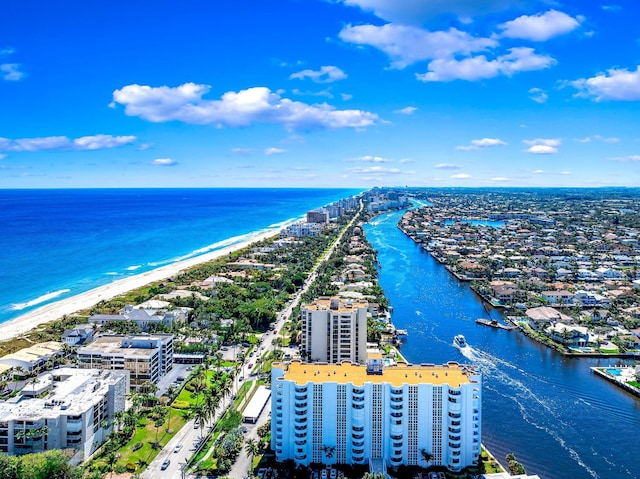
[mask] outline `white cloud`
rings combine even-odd
[[[232,148],[232,153],[237,155],[246,156],[250,155],[253,151],[252,149],[246,148]]]
[[[449,170],[461,169],[462,167],[458,165],[449,163],[439,163],[434,166],[434,168],[439,169],[451,169]]]
[[[609,158],[609,162],[610,161],[625,163],[631,163],[640,162],[640,155],[630,155],[625,157],[621,157]]]
[[[410,172],[403,172],[402,170],[395,168],[389,168],[381,166],[373,166],[369,167],[354,167],[345,169],[345,171],[350,173],[365,174],[370,174],[374,173],[380,175],[393,175],[405,173],[412,173]]]
[[[529,153],[536,154],[552,154],[557,153],[558,149],[558,148],[546,145],[533,145],[527,150]]]
[[[503,146],[508,144],[501,139],[495,138],[483,138],[481,139],[476,139],[471,141],[471,145],[457,146],[455,150],[464,151],[472,151],[481,149],[486,147],[497,146]]]
[[[24,72],[20,71],[21,65],[16,63],[8,63],[4,64],[0,64],[0,71],[4,80],[11,81],[18,81],[24,78],[26,75]]]
[[[611,12],[616,13],[620,13],[618,12],[622,11],[622,7],[618,5],[605,5],[601,6],[602,10]]]
[[[393,160],[388,159],[377,156],[366,155],[364,156],[358,157],[345,160],[347,162],[358,162],[379,163],[389,163],[393,161]]]
[[[353,95],[351,94],[341,93],[340,95],[343,101],[347,101],[352,99],[353,97]]]
[[[548,98],[548,95],[543,89],[539,88],[532,88],[528,90],[529,96],[529,98],[533,101],[537,103],[543,104],[547,102]]]
[[[560,172],[560,175],[571,175],[572,173],[571,171],[565,170]]]
[[[453,14],[465,19],[478,15],[485,14],[508,9],[514,6],[513,0],[459,0],[342,0],[344,4],[361,8],[363,10],[373,13],[380,18],[390,21],[408,24],[421,24],[426,20],[444,14]],[[518,3],[527,3],[522,1]]]
[[[497,41],[490,38],[478,38],[452,27],[446,31],[429,31],[414,27],[391,24],[386,24],[382,26],[369,25],[345,26],[339,35],[343,41],[360,45],[368,45],[376,48],[386,53],[392,61],[392,67],[400,69],[417,62],[437,58],[449,57],[455,55],[466,55],[497,46]]]
[[[509,53],[499,56],[492,60],[488,60],[485,54],[460,60],[449,58],[436,59],[428,65],[429,72],[422,74],[416,74],[416,78],[421,81],[450,81],[459,79],[473,81],[492,78],[501,74],[509,76],[519,72],[546,69],[555,64],[556,60],[551,57],[535,53],[534,49],[526,47],[510,48]]]
[[[513,20],[499,25],[499,28],[503,30],[502,36],[512,38],[525,39],[535,41],[545,41],[556,36],[568,33],[580,26],[579,22],[574,18],[562,12],[553,9],[543,13],[539,13],[535,15],[523,15]]]
[[[294,73],[290,75],[289,79],[302,79],[308,78],[317,83],[329,83],[348,78],[347,74],[338,67],[329,65],[330,66],[321,66],[320,70],[316,71],[309,69]]]
[[[0,154],[0,160],[2,160],[6,158],[8,156],[5,154]]]
[[[282,154],[288,152],[286,151],[288,150],[274,147],[269,147],[264,150],[264,154],[268,156]]]
[[[588,143],[592,141],[590,137],[586,137],[584,138],[576,138],[575,141],[582,143]]]
[[[538,170],[534,170],[533,173],[536,174],[543,174],[544,172],[544,170],[540,169],[536,169]]]
[[[268,123],[281,124],[290,129],[321,127],[332,128],[363,128],[374,125],[381,120],[377,114],[359,110],[338,110],[334,107],[325,103],[312,105],[287,99],[265,87],[255,87],[237,92],[230,91],[224,94],[220,100],[206,100],[201,98],[210,91],[210,86],[191,83],[187,83],[176,87],[155,87],[133,84],[114,91],[113,96],[114,101],[125,106],[125,114],[139,117],[154,122],[180,121],[192,124],[210,124],[233,127],[249,126],[254,123]]]
[[[152,161],[151,164],[155,166],[174,166],[178,164],[176,160],[169,158],[160,158]]]
[[[72,140],[65,136],[40,137],[32,138],[14,139],[0,138],[0,151],[13,151],[17,152],[24,151],[63,150],[94,150],[112,148],[127,145],[138,139],[134,136],[116,136],[99,134],[97,135],[80,137]]]
[[[411,115],[417,111],[417,108],[412,106],[410,106],[400,109],[394,111],[394,113],[399,114],[407,115]]]
[[[414,163],[416,161],[410,158],[406,158],[404,159],[399,160],[399,163],[403,164]]]
[[[614,68],[610,69],[605,73],[601,73],[593,77],[580,79],[573,81],[567,83],[579,90],[577,96],[594,98],[597,101],[609,100],[614,101],[636,101],[640,100],[640,66],[637,66],[635,71],[630,71],[626,69],[618,69]]]
[[[561,144],[561,139],[535,139],[533,140],[523,140],[524,143],[530,146],[526,151],[533,154],[553,154],[558,152],[558,148]]]
[[[459,173],[461,174],[455,174],[450,176],[450,178],[455,179],[468,179],[473,177],[469,174],[463,173]]]
[[[491,178],[491,181],[496,182],[506,182],[511,181],[511,179],[506,177],[495,177]]]

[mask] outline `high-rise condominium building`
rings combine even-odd
[[[310,304],[301,305],[301,341],[307,360],[334,363],[339,363],[343,361],[364,364],[366,360],[367,318],[367,303],[361,301],[345,300],[335,297],[320,297]]]
[[[382,357],[369,357],[366,366],[348,363],[334,364],[301,363],[297,361],[286,364],[274,364],[272,371],[272,408],[271,445],[279,462],[290,458],[299,464],[321,463],[328,464],[366,464],[377,461],[387,466],[419,466],[442,465],[454,472],[478,463],[481,441],[481,376],[469,368],[453,363],[440,366],[428,365],[415,366],[402,363],[396,366],[382,367]]]

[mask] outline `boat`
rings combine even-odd
[[[459,347],[459,348],[463,348],[467,347],[467,345],[466,340],[464,336],[460,334],[455,336],[454,341],[455,345]]]
[[[396,328],[395,333],[398,337],[401,340],[406,339],[408,335],[408,331],[404,329],[397,329]]]

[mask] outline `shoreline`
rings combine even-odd
[[[188,268],[214,260],[262,240],[275,237],[285,225],[279,225],[278,228],[270,228],[252,233],[244,240],[234,244],[178,262],[163,266],[98,287],[90,290],[43,306],[0,324],[0,340],[5,341],[17,337],[42,325],[91,307],[101,301],[110,299],[154,282],[169,278]]]

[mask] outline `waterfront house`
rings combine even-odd
[[[551,325],[546,331],[546,332],[552,339],[565,345],[586,346],[590,341],[590,336],[586,327],[577,326],[559,322]]]
[[[571,318],[568,316],[551,307],[543,306],[541,307],[531,308],[526,311],[525,314],[527,318],[527,323],[532,329],[540,331],[545,329],[551,325],[559,322],[563,322],[567,323],[571,322]]]
[[[571,292],[564,290],[559,291],[543,291],[541,294],[544,300],[548,301],[552,305],[573,305],[574,296]]]

